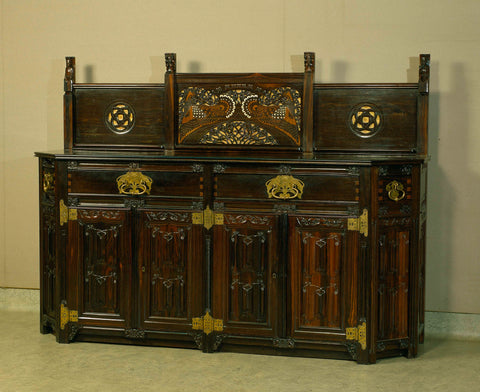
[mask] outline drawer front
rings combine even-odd
[[[245,200],[276,203],[285,201],[325,203],[354,202],[359,201],[359,175],[357,170],[346,168],[293,168],[287,171],[276,168],[269,170],[249,170],[231,167],[233,168],[226,168],[224,172],[214,175],[214,195],[218,201],[239,200]]]
[[[203,165],[139,165],[111,164],[107,165],[99,164],[80,163],[75,165],[70,165],[68,175],[68,191],[70,196],[92,195],[124,196],[146,196],[152,198],[194,198],[203,197],[204,186]]]
[[[411,216],[415,206],[414,187],[412,173],[416,169],[410,165],[399,165],[395,166],[391,165],[389,166],[382,166],[378,168],[377,196],[378,212],[380,218],[394,216]]]

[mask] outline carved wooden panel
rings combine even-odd
[[[73,92],[75,98],[74,103],[73,144],[77,148],[105,145],[120,147],[126,145],[140,147],[161,148],[165,142],[165,127],[164,100],[165,88],[160,85],[124,85],[120,87],[104,85],[87,85],[75,84]]]
[[[291,292],[291,323],[290,334],[299,338],[321,338],[321,334],[337,331],[344,331],[345,327],[355,325],[357,312],[358,265],[358,232],[347,232],[347,220],[343,218],[308,216],[289,217],[290,247],[289,265],[291,273],[289,280],[289,284]]]
[[[202,235],[201,226],[192,225],[191,212],[179,211],[167,211],[143,210],[139,213],[139,241],[138,268],[140,291],[141,324],[143,328],[155,329],[160,327],[162,323],[173,324],[178,323],[177,327],[185,329],[192,317],[200,316],[203,310],[202,305],[203,256]]]
[[[380,233],[378,243],[378,287],[377,291],[378,301],[378,329],[377,340],[398,339],[408,337],[408,310],[409,288],[409,267],[411,255],[411,230],[404,227],[390,227],[386,226]],[[385,223],[390,224],[392,220],[390,219]]]
[[[198,75],[177,75],[177,96],[178,118],[177,141],[178,145],[226,146],[231,147],[254,146],[267,147],[290,146],[297,147],[301,146],[302,132],[303,78],[302,74],[291,74],[282,79],[278,74],[231,75],[224,83],[221,76]]]
[[[131,215],[128,210],[98,209],[77,208],[77,220],[69,221],[69,252],[70,282],[76,282],[77,292],[76,297],[78,310],[81,323],[90,324],[119,323],[123,326],[130,324],[131,274],[132,253],[131,248]],[[73,298],[68,301],[71,308],[75,309]]]
[[[314,150],[361,151],[397,151],[413,152],[417,147],[417,101],[418,89],[414,85],[398,87],[394,86],[374,86],[360,89],[353,85],[315,85],[314,94]]]
[[[223,319],[226,333],[233,330],[237,333],[248,335],[272,335],[276,329],[278,307],[276,304],[278,300],[279,265],[277,216],[238,214],[224,214],[224,225],[214,227],[213,276],[213,307],[214,317]]]
[[[43,297],[42,304],[42,312],[52,317],[55,315],[55,297],[56,275],[56,237],[55,206],[45,204],[41,206],[41,213],[40,217],[41,221],[41,244],[40,253],[42,269],[41,271],[42,287],[42,293]]]

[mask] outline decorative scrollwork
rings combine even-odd
[[[84,281],[88,283],[92,278],[94,280],[100,285],[104,284],[107,280],[108,279],[113,279],[113,283],[116,284],[117,282],[117,273],[115,270],[111,271],[108,275],[105,275],[95,274],[93,270],[94,266],[90,266],[87,271],[87,275]]]
[[[139,329],[126,329],[124,333],[125,333],[125,337],[135,339],[141,339],[145,338],[146,335],[145,330]]]
[[[248,223],[256,225],[265,225],[270,223],[272,218],[268,216],[243,215],[224,215],[226,222],[232,224],[244,224]]]
[[[267,190],[268,197],[271,198],[282,199],[282,200],[298,198],[301,199],[303,192],[304,187],[304,183],[300,180],[288,175],[281,175],[269,180],[265,183]]]
[[[300,146],[301,120],[302,107],[301,102],[301,93],[295,89],[287,86],[270,89],[264,89],[245,84],[240,88],[231,89],[231,86],[220,85],[216,88],[210,89],[192,86],[184,88],[179,92],[178,103],[179,130],[178,143],[261,145],[278,145],[280,140],[286,144]]]
[[[401,200],[405,197],[406,193],[405,193],[403,184],[395,180],[386,185],[386,190],[388,193],[388,197],[392,200],[396,202],[400,201]]]
[[[148,211],[146,215],[147,215],[147,219],[152,222],[156,221],[160,221],[187,222],[191,222],[191,214],[189,213],[185,213],[165,211],[156,212],[152,211]]]
[[[274,347],[283,348],[287,348],[291,349],[295,347],[295,341],[291,338],[287,338],[285,339],[276,337],[275,339],[274,337],[272,343]]]
[[[297,224],[301,226],[316,226],[321,225],[331,227],[341,228],[345,226],[345,220],[328,218],[312,217],[298,217],[297,220]]]
[[[277,145],[278,141],[268,132],[257,125],[241,121],[236,121],[229,123],[224,123],[207,132],[199,141],[200,144],[213,144],[236,145]]]
[[[348,121],[349,127],[355,135],[364,138],[371,137],[380,131],[383,126],[383,117],[379,108],[372,104],[368,103],[362,103],[353,107],[348,117]]]
[[[140,172],[129,172],[120,176],[116,180],[118,189],[120,194],[135,195],[140,195],[145,193],[150,195],[151,188],[153,181],[151,178],[145,175]]]

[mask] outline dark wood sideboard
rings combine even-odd
[[[403,355],[414,358],[424,338],[425,252],[427,157],[427,126],[430,55],[420,55],[418,83],[388,84],[314,84],[314,53],[305,53],[305,68],[303,73],[224,74],[177,74],[175,54],[166,54],[166,75],[164,84],[84,84],[75,82],[75,58],[67,56],[64,84],[64,151],[39,153],[41,317],[40,332],[54,334],[59,343],[82,341],[197,348],[207,352],[224,351],[351,359],[361,363],[374,363],[379,358]]]

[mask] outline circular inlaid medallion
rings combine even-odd
[[[373,136],[380,131],[383,126],[383,117],[379,108],[372,104],[368,103],[362,103],[353,107],[348,116],[348,124],[353,133],[360,137],[365,138]]]
[[[135,122],[135,114],[133,108],[128,104],[124,102],[118,102],[110,105],[107,109],[105,113],[105,122],[109,130],[117,134],[123,134],[127,133],[133,129]]]

